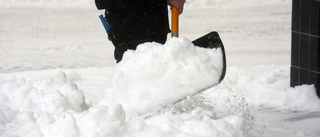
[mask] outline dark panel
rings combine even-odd
[[[293,86],[304,84],[314,84],[316,88],[318,96],[320,97],[320,35],[320,0],[293,0],[292,6],[292,38],[291,42],[292,46],[291,59],[291,76],[290,85]]]
[[[299,23],[300,17],[300,0],[293,0],[292,16],[292,30],[294,31],[298,31],[300,30],[299,25],[300,27]]]
[[[320,74],[318,73],[316,73],[310,72],[310,78],[312,82],[311,84],[315,84],[313,85],[315,86],[318,97],[320,97]]]
[[[310,54],[310,70],[319,72],[320,70],[320,64],[319,60],[320,62],[319,56],[320,50],[319,46],[320,48],[320,38],[314,37],[310,37],[310,49],[311,47]]]
[[[310,74],[308,70],[304,69],[300,69],[300,82],[301,86],[303,84],[311,84],[312,82],[310,80]]]
[[[317,82],[315,84],[316,89],[318,97],[320,98],[320,74],[317,74]]]
[[[304,33],[310,33],[309,29],[310,30],[309,26],[310,28],[310,8],[311,0],[301,0],[301,17],[300,24],[301,22],[300,27],[301,25],[300,31]]]
[[[297,85],[299,85],[299,69],[295,68],[296,67],[291,67],[290,76],[291,77],[290,80],[290,86],[293,87]]]
[[[314,35],[320,36],[320,20],[319,22],[320,18],[320,1],[318,1],[312,0],[311,11],[311,27],[310,32],[313,36]]]
[[[300,45],[299,34],[294,32],[292,34],[292,42],[291,57],[291,64],[297,66],[299,66],[300,65],[299,60],[299,43]]]
[[[300,34],[300,67],[307,68],[309,68],[309,36],[307,35]]]

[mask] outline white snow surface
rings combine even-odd
[[[139,45],[135,51],[129,51],[124,55],[123,59],[115,68],[113,82],[113,89],[111,93],[110,100],[114,100],[112,102],[120,103],[127,111],[132,112],[132,111],[140,113],[145,112],[150,109],[160,107],[183,98],[188,95],[192,95],[206,88],[210,87],[219,83],[219,79],[222,74],[223,58],[221,49],[208,49],[197,47],[189,40],[185,38],[172,38],[163,45],[156,43],[147,43]]]
[[[151,137],[175,136],[192,137],[285,137],[320,137],[320,101],[316,94],[314,85],[303,85],[290,88],[291,0],[271,0],[267,1],[247,0],[207,0],[187,1],[184,11],[180,17],[180,38],[168,38],[167,44],[147,43],[140,45],[136,51],[127,51],[121,63],[116,64],[113,58],[113,46],[108,40],[98,17],[103,11],[96,10],[93,1],[85,0],[0,0],[0,137],[7,137],[19,136],[24,137],[81,137],[128,136]],[[199,94],[191,96],[198,88],[218,80],[212,76],[221,73],[217,66],[221,65],[221,60],[217,60],[219,50],[196,48],[189,42],[213,30],[218,31],[225,46],[228,66],[225,79],[218,85]],[[181,102],[175,103],[169,101],[185,97]],[[196,67],[206,65],[202,68]]]

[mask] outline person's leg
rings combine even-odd
[[[149,0],[149,3],[151,7],[154,7],[148,9],[148,21],[147,25],[150,30],[149,35],[153,41],[164,44],[166,42],[168,33],[170,33],[169,25],[168,12],[167,0],[162,0],[162,1],[158,3],[154,3],[154,0]],[[155,10],[156,9],[158,10]]]
[[[135,50],[138,45],[145,42],[152,42],[154,41],[160,43],[165,43],[169,29],[167,6],[166,0],[159,0],[157,3],[153,0],[133,1],[129,0],[127,4],[128,6],[124,10],[112,9],[106,9],[106,14],[105,12],[106,19],[111,29],[108,31],[109,41],[110,39],[115,47],[115,59],[120,62],[125,51],[129,49]]]

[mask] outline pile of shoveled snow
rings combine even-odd
[[[41,81],[34,82],[28,81],[23,78],[17,78],[13,76],[7,75],[2,75],[0,90],[0,99],[1,105],[10,108],[15,109],[19,111],[33,111],[41,113],[43,112],[52,113],[62,112],[72,110],[77,112],[81,112],[87,109],[87,104],[86,104],[84,95],[82,91],[78,89],[77,85],[73,82],[67,79],[66,78],[66,74],[63,72],[59,72],[55,77]]]
[[[114,103],[122,104],[125,110],[133,113],[144,112],[156,107],[160,107],[178,100],[188,95],[192,95],[202,90],[218,83],[223,67],[223,59],[221,49],[211,49],[201,48],[193,45],[193,43],[185,38],[173,38],[163,45],[156,43],[146,43],[139,45],[136,51],[129,51],[125,53],[122,61],[116,66],[114,80],[112,95],[110,96]]]

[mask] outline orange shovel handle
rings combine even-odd
[[[171,36],[174,37],[178,37],[179,31],[179,13],[178,9],[174,6],[171,6],[172,15],[171,26]]]

